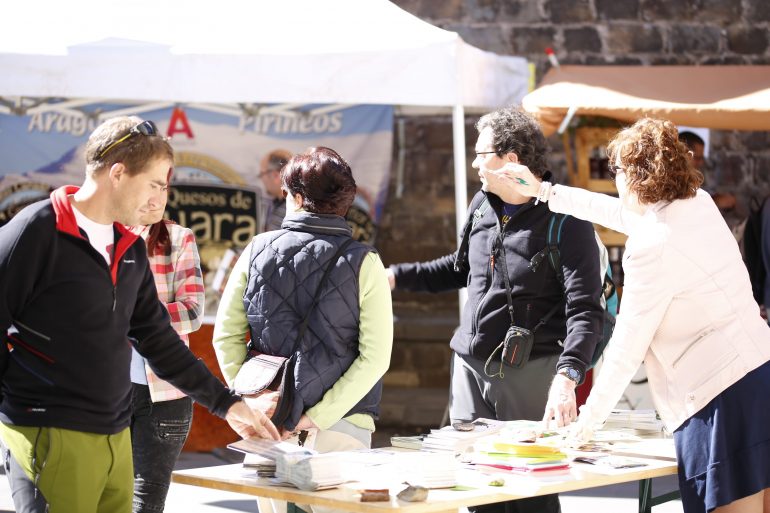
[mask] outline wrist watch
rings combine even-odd
[[[583,380],[583,376],[582,372],[575,368],[570,366],[566,366],[557,370],[557,374],[563,375],[564,376],[576,383],[576,385],[580,385]]]

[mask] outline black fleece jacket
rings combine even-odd
[[[158,297],[142,240],[116,224],[113,264],[109,267],[78,227],[67,195],[75,192],[77,187],[64,187],[52,192],[51,198],[25,208],[0,230],[0,370],[2,374],[2,402],[0,406],[0,420],[14,425],[56,427],[94,433],[114,434],[129,426],[131,411],[131,383],[130,379],[131,339],[137,339],[135,347],[157,374],[221,417],[237,399],[187,348],[170,325],[169,315]]]
[[[602,280],[598,250],[592,224],[569,216],[563,224],[559,245],[566,295],[553,269],[546,258],[533,269],[529,266],[534,256],[546,246],[547,224],[552,214],[545,204],[534,205],[534,199],[521,207],[503,227],[500,222],[503,204],[499,197],[479,191],[469,206],[470,219],[487,195],[489,206],[470,231],[467,246],[461,242],[459,251],[432,261],[391,266],[395,275],[397,289],[438,292],[468,287],[468,301],[464,307],[461,322],[450,343],[451,348],[459,354],[485,361],[502,341],[511,323],[502,272],[507,268],[511,287],[515,321],[516,325],[532,330],[555,304],[563,304],[550,319],[536,331],[531,357],[561,354],[557,367],[572,366],[585,373],[603,329],[603,313],[600,300]],[[501,240],[503,241],[506,266],[502,261]]]

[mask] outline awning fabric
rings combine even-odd
[[[756,131],[770,130],[770,66],[562,66],[550,70],[544,77],[539,87],[524,97],[522,101],[523,108],[534,115],[540,122],[547,136],[556,131],[570,108],[575,107],[575,115],[600,116],[631,122],[646,116],[669,119],[677,124],[718,129]]]

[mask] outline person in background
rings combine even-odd
[[[545,138],[533,118],[521,110],[507,107],[486,115],[477,122],[478,137],[473,164],[481,179],[482,189],[474,196],[469,209],[471,215],[458,250],[454,253],[432,261],[391,265],[389,271],[391,287],[404,290],[438,292],[468,287],[468,300],[463,309],[460,327],[455,332],[450,343],[453,352],[450,389],[450,417],[453,422],[469,422],[479,418],[506,420],[547,420],[557,426],[567,425],[577,414],[575,388],[582,383],[603,330],[602,283],[598,250],[592,224],[573,218],[566,218],[561,231],[560,252],[563,283],[546,257],[535,263],[546,247],[548,225],[552,216],[546,207],[522,195],[508,195],[504,198],[485,187],[485,174],[514,162],[526,163],[539,177],[550,180],[551,174],[547,169]],[[476,513],[513,512],[554,513],[561,510],[558,494],[469,508]],[[503,343],[513,325],[532,333],[533,343],[528,361],[518,369],[503,364]]]
[[[281,189],[281,170],[292,157],[291,152],[281,149],[277,149],[270,152],[260,160],[260,170],[258,176],[261,181],[269,201],[268,207],[266,213],[262,231],[268,231],[280,229],[286,210],[286,201]]]
[[[92,132],[85,147],[86,172],[82,186],[62,186],[47,199],[26,207],[0,229],[0,373],[2,392],[0,407],[0,438],[16,511],[39,513],[127,513],[132,510],[133,472],[130,431],[132,390],[130,375],[132,346],[147,360],[155,373],[224,419],[243,437],[280,438],[277,429],[264,414],[233,395],[189,350],[171,326],[168,312],[158,297],[143,240],[124,227],[139,225],[144,216],[163,202],[173,166],[173,149],[151,121],[124,116],[107,120]]]
[[[132,398],[131,436],[134,468],[134,488],[133,513],[163,512],[173,468],[189,433],[192,420],[192,400],[174,386],[159,378],[141,355],[133,348],[131,366]],[[204,288],[199,255],[192,230],[163,219],[167,195],[161,197],[156,209],[149,211],[141,220],[142,226],[132,229],[145,240],[150,265],[159,297],[171,317],[171,325],[189,348],[189,334],[201,327],[204,305]]]
[[[676,126],[667,120],[643,119],[618,134],[608,146],[619,198],[546,182],[521,164],[510,164],[501,170],[485,173],[489,189],[504,198],[524,195],[545,203],[553,211],[577,216],[628,235],[623,261],[625,277],[622,305],[598,378],[570,434],[575,443],[591,440],[593,430],[606,419],[640,365],[644,361],[654,403],[668,430],[674,433],[681,495],[685,512],[750,513],[770,512],[770,381],[770,328],[760,316],[738,246],[709,194],[699,188],[704,178],[694,167],[686,146],[678,140]]]
[[[703,139],[693,132],[687,131],[681,131],[678,136],[679,140],[685,144],[689,150],[693,166],[697,170],[703,173],[706,164],[705,153],[705,143]],[[737,202],[735,195],[731,193],[719,192],[713,192],[712,198],[721,211],[725,212],[734,210]]]

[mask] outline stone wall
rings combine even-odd
[[[551,46],[562,64],[600,64],[649,65],[770,64],[770,1],[762,0],[394,0],[397,5],[428,22],[459,33],[468,43],[495,53],[524,56],[536,65],[538,79],[550,67],[544,49]],[[406,130],[405,146],[394,145],[394,171],[377,245],[386,264],[435,258],[455,250],[454,196],[451,117],[443,116],[398,118]],[[394,362],[386,382],[390,386],[440,386],[447,381],[447,341],[457,317],[457,293],[432,295],[395,293],[394,306],[399,319]],[[736,213],[731,214],[731,221],[746,215],[749,195],[770,193],[770,132],[711,131],[711,153],[706,173],[708,187],[737,194],[739,203]],[[564,172],[564,156],[559,139],[552,137],[551,169]],[[473,126],[476,116],[468,116],[466,127],[468,166],[476,136]],[[395,197],[399,179],[395,171],[399,153],[404,151],[403,195]],[[469,194],[478,190],[478,179],[469,166],[468,179]],[[432,339],[408,337],[426,330],[433,334]],[[425,328],[422,318],[438,324]]]

